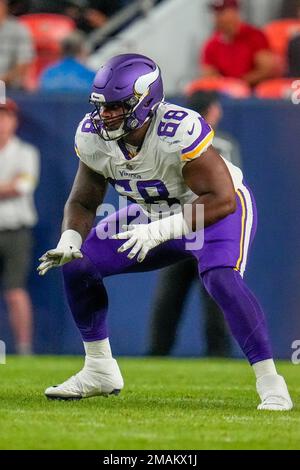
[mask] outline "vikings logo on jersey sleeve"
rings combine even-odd
[[[201,156],[213,142],[214,132],[210,125],[199,115],[195,114],[189,121],[185,128],[182,141],[181,158],[182,162],[185,163]]]
[[[164,145],[164,149],[167,153],[178,150],[180,155],[180,159],[184,164],[198,157],[207,150],[212,143],[214,135],[214,132],[211,127],[197,112],[164,102],[160,107],[160,120],[157,131],[158,136]]]

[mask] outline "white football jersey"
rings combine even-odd
[[[119,194],[138,203],[147,215],[152,214],[153,219],[153,204],[159,204],[165,207],[178,204],[182,206],[195,200],[198,196],[185,184],[182,174],[183,166],[190,161],[200,157],[212,143],[214,134],[213,130],[199,114],[191,110],[176,105],[163,102],[159,106],[149,128],[142,146],[137,155],[132,157],[123,141],[104,141],[95,131],[88,113],[81,122],[76,132],[75,143],[76,152],[81,161],[94,171],[102,175],[111,182]],[[232,177],[236,190],[242,185],[243,176],[241,170],[224,159]]]

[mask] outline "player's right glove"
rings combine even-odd
[[[80,250],[82,243],[82,239],[81,235],[77,232],[73,230],[66,230],[62,235],[58,244],[56,248],[48,251],[38,260],[41,262],[37,269],[41,276],[45,275],[48,271],[54,267],[62,266],[67,263],[75,259],[79,259],[83,257],[83,256]]]

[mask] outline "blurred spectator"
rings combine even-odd
[[[300,0],[282,0],[281,14],[280,17],[283,18],[300,18]]]
[[[164,269],[161,273],[158,282],[158,288],[155,298],[150,323],[150,343],[148,353],[155,356],[168,355],[175,342],[177,329],[184,313],[185,302],[194,283],[198,284],[203,303],[204,319],[204,327],[206,342],[206,355],[212,357],[226,357],[230,355],[231,347],[228,331],[221,311],[199,282],[197,263],[193,259],[189,259]],[[200,91],[192,95],[187,106],[199,112],[214,129],[216,129],[222,117],[223,111],[217,93]],[[232,137],[217,130],[214,141],[214,145],[222,155],[237,166],[241,166],[240,152],[238,144]]]
[[[102,27],[108,22],[109,18],[119,11],[122,7],[122,4],[120,0],[88,0],[87,8],[84,12],[82,19],[80,23],[78,23],[78,27],[86,32],[90,32],[94,30]]]
[[[215,135],[213,144],[222,156],[240,168],[242,168],[242,164],[239,143],[229,134],[222,131],[218,128],[220,122],[223,116],[223,109],[217,92],[211,91],[197,91],[190,96],[188,103],[188,108],[195,110],[202,115],[215,131]]]
[[[32,0],[32,12],[37,13],[50,13],[63,14],[69,16],[76,22],[77,27],[85,32],[90,32],[97,28],[101,28],[108,20],[112,16],[123,6],[121,0],[64,0],[60,1],[56,0]]]
[[[95,73],[84,65],[84,62],[87,56],[87,51],[85,47],[85,35],[79,31],[76,31],[62,41],[62,60],[58,63],[46,69],[42,74],[40,80],[40,88],[44,90],[51,91],[72,92],[76,91],[89,92],[95,75]]]
[[[289,41],[287,54],[288,64],[288,77],[300,77],[300,35],[297,34]],[[281,17],[283,18],[291,18],[300,19],[300,0],[282,0]]]
[[[266,24],[279,18],[282,4],[282,0],[240,0],[242,17],[248,22],[259,27],[262,27]]]
[[[16,346],[16,351],[20,354],[30,354],[32,350],[32,309],[30,297],[26,289],[26,283],[31,260],[32,239],[31,228],[35,225],[37,218],[33,200],[33,192],[38,181],[39,169],[39,157],[38,152],[35,148],[16,137],[16,131],[18,123],[17,106],[14,101],[8,99],[6,104],[0,104],[0,163],[1,167],[0,180],[0,280],[8,310],[10,321],[14,334]]]
[[[0,0],[0,80],[4,81],[8,87],[19,87],[22,85],[22,81],[34,56],[32,41],[30,34],[27,29],[16,20],[8,15],[8,4],[7,0]]]
[[[300,77],[300,35],[295,35],[289,42],[287,55],[288,61],[288,77]],[[282,0],[281,14],[281,18],[300,18],[300,0]]]
[[[199,278],[197,264],[193,259],[188,259],[166,268],[159,274],[157,291],[155,296],[150,319],[150,341],[148,354],[152,356],[162,356],[169,355],[177,337],[177,331],[183,316],[186,300],[193,285],[197,282],[203,303],[204,323],[204,332],[206,344],[206,348],[205,355],[211,357],[229,357],[231,351],[230,340],[223,316],[216,304],[206,292],[199,282]]]
[[[242,21],[239,9],[239,0],[211,0],[210,7],[215,14],[216,32],[207,42],[201,55],[202,69],[203,76],[220,76],[236,78],[245,80],[250,86],[254,86],[264,80],[274,76],[276,68],[276,63],[275,58],[270,49],[268,41],[264,33],[255,27]]]

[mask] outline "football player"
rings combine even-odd
[[[293,406],[284,378],[277,373],[273,359],[264,314],[257,300],[243,279],[250,247],[256,231],[256,207],[252,192],[244,181],[242,171],[223,159],[213,147],[213,130],[200,115],[193,111],[165,102],[160,68],[150,58],[136,54],[123,54],[114,57],[101,67],[95,78],[90,98],[95,110],[84,117],[76,132],[75,148],[80,161],[76,178],[65,208],[61,237],[56,248],[43,254],[38,271],[43,276],[50,268],[62,266],[66,293],[71,311],[82,337],[86,354],[84,367],[79,373],[59,385],[47,388],[45,394],[50,399],[77,399],[100,395],[117,394],[124,387],[123,379],[116,360],[112,357],[107,328],[108,297],[102,280],[107,276],[152,270],[169,265],[187,257],[195,257],[199,266],[199,276],[208,292],[221,308],[233,334],[254,371],[261,410],[290,410]],[[93,228],[97,208],[102,203],[108,182],[112,184],[118,193],[134,203],[107,217]],[[192,233],[203,237],[203,244],[190,242]]]

